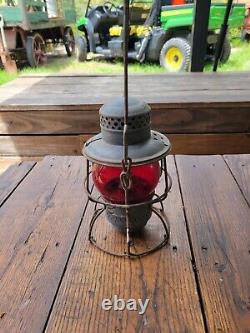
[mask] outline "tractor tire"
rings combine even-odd
[[[38,67],[47,64],[46,46],[45,42],[43,38],[40,34],[36,33],[32,35],[27,37],[26,46],[26,54],[28,62],[31,67]]]
[[[181,38],[177,37],[178,38],[172,38],[167,41],[163,46],[160,53],[160,65],[166,69],[170,72],[176,72],[187,71],[189,68],[190,63],[191,59],[191,48],[190,44],[185,38]]]
[[[85,37],[86,36],[80,36],[82,37],[78,37],[77,36],[75,45],[76,51],[76,57],[79,62],[83,62],[86,61],[87,57],[87,41]]]
[[[73,32],[72,28],[68,26],[69,27],[65,27],[64,31],[63,42],[65,46],[66,54],[67,52],[68,57],[70,57],[74,54],[75,50],[75,41]]]
[[[220,61],[223,63],[227,62],[230,56],[231,52],[231,46],[230,42],[228,38],[225,38],[224,44],[222,50],[220,58]]]

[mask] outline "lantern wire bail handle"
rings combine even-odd
[[[121,183],[124,190],[125,203],[126,225],[127,249],[127,255],[131,255],[130,250],[131,243],[130,238],[129,219],[128,196],[128,192],[131,187],[131,175],[130,171],[132,162],[128,155],[128,141],[127,137],[128,125],[128,55],[129,33],[130,28],[129,25],[129,0],[124,0],[124,6],[123,29],[123,53],[124,75],[124,117],[123,140],[123,151],[122,170],[120,177]]]

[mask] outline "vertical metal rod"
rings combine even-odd
[[[194,5],[194,19],[192,29],[192,45],[191,68],[191,72],[203,72],[207,50],[207,38],[208,34],[209,16],[210,12],[211,0],[195,0]]]
[[[85,12],[85,15],[83,16],[87,16],[89,8],[90,2],[92,0],[88,0]]]
[[[127,126],[128,120],[128,54],[129,34],[129,0],[124,0],[124,7],[123,28],[123,52],[124,72],[124,106],[125,110],[124,115],[124,126]],[[124,146],[126,146],[127,141],[127,137],[126,132],[127,128],[124,129],[125,134],[124,136],[126,141]],[[127,159],[127,155],[126,153],[125,160],[126,161]]]
[[[90,192],[89,185],[89,180],[90,170],[89,172],[90,168],[90,164],[89,166],[90,163],[88,159],[87,160],[87,185],[86,183],[87,187],[87,191]]]
[[[129,0],[124,0],[123,5],[124,9],[123,26],[123,52],[124,74],[124,119],[123,142],[124,153],[123,162],[123,166],[124,170],[123,171],[126,175],[127,180],[129,178],[128,157],[128,143],[127,139],[128,113],[128,56],[129,34]],[[125,208],[126,218],[126,223],[127,245],[127,255],[130,255],[130,241],[129,218],[129,211],[128,207]],[[128,206],[128,183],[124,185],[125,205]]]
[[[217,42],[216,46],[215,59],[213,68],[213,72],[216,72],[221,55],[224,43],[228,28],[228,22],[231,10],[232,10],[233,2],[233,0],[228,0],[228,1],[227,5],[223,22]]]

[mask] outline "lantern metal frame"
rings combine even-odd
[[[124,112],[123,131],[119,135],[122,140],[122,147],[123,155],[120,162],[113,165],[101,157],[96,159],[95,153],[90,156],[86,153],[87,163],[87,175],[84,182],[84,187],[89,198],[89,200],[95,203],[94,212],[90,223],[88,239],[93,245],[106,253],[122,257],[137,258],[147,255],[160,249],[167,244],[170,236],[170,229],[168,221],[164,211],[163,200],[166,199],[172,185],[172,180],[167,171],[167,163],[166,159],[171,147],[170,143],[163,143],[164,147],[159,146],[159,150],[157,149],[156,155],[151,156],[145,155],[143,160],[141,156],[135,164],[129,153],[129,146],[134,147],[134,140],[131,141],[131,131],[129,123],[129,110],[128,85],[128,58],[129,36],[129,0],[123,0],[124,9],[123,24],[123,43],[124,79]],[[93,236],[93,229],[96,222],[103,212],[111,207],[120,208],[125,211],[127,245],[127,249],[122,253],[112,252],[102,247]],[[151,212],[146,222],[151,218],[152,212],[156,215],[163,226],[165,233],[162,240],[157,244],[148,250],[140,252],[131,252],[132,245],[131,241],[130,216],[130,208],[145,206]],[[140,203],[129,204],[129,191],[132,185],[131,170],[132,165],[143,165],[154,162],[160,162],[161,177],[163,173],[165,184],[163,194],[154,194],[151,199]],[[117,204],[104,201],[101,196],[97,197],[93,196],[91,191],[89,178],[91,173],[90,166],[91,162],[110,166],[121,167],[122,171],[120,175],[120,182],[124,192],[124,204]],[[151,133],[151,140],[153,131],[150,131],[150,121],[145,128],[146,137],[140,133],[140,143],[148,140]],[[86,143],[85,147],[102,138],[97,135]],[[103,134],[110,139],[110,133],[105,133],[105,126],[101,126]],[[117,141],[117,136],[114,141],[108,143],[121,145]],[[160,202],[160,209],[153,206],[153,205]],[[102,205],[102,208],[98,208],[98,205]],[[115,132],[111,133],[114,137]],[[147,107],[146,113],[149,111]],[[102,141],[106,141],[104,137]],[[164,140],[163,135],[161,140]],[[157,141],[157,138],[152,139]],[[143,147],[146,149],[146,145]],[[165,137],[167,141],[169,140]]]
[[[136,258],[148,255],[162,248],[168,243],[170,235],[170,228],[169,223],[164,211],[163,201],[167,198],[172,186],[172,179],[167,170],[167,166],[166,155],[160,159],[151,160],[150,162],[160,162],[161,176],[164,180],[164,191],[159,195],[155,193],[151,199],[143,202],[132,204],[117,204],[104,201],[101,196],[95,196],[92,194],[95,187],[94,185],[90,186],[90,176],[92,172],[91,170],[90,163],[96,163],[103,164],[102,161],[92,161],[87,158],[87,175],[84,180],[84,188],[87,195],[90,201],[95,203],[94,212],[91,219],[89,229],[88,238],[91,244],[92,244],[97,248],[108,254],[116,256],[123,257]],[[132,252],[131,249],[133,245],[130,240],[127,244],[127,249],[123,253],[119,253],[110,251],[99,245],[97,241],[93,235],[93,230],[96,223],[101,215],[105,212],[107,207],[118,207],[123,208],[128,210],[133,207],[143,206],[150,205],[151,210],[161,223],[165,232],[161,241],[153,247],[145,251],[139,252]],[[153,207],[153,205],[158,203],[160,204],[160,208]],[[98,209],[98,205],[101,205],[102,207]],[[143,162],[143,165],[148,163]]]

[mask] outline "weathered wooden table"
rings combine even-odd
[[[137,260],[122,259],[104,254],[89,244],[87,238],[90,218],[94,206],[88,202],[83,190],[83,180],[85,169],[84,157],[47,157],[39,163],[25,162],[8,169],[0,178],[0,331],[6,333],[25,332],[29,333],[44,332],[94,332],[146,332],[193,333],[197,332],[236,333],[250,332],[250,155],[229,155],[225,156],[172,156],[168,157],[169,171],[173,179],[173,188],[164,206],[171,226],[170,245],[151,255]],[[149,304],[143,316],[136,311],[106,311],[101,308],[102,299],[111,298],[115,295],[120,298],[149,299]],[[105,220],[98,224],[100,237],[108,237],[108,245],[120,246],[123,240],[118,233],[111,230]],[[157,232],[157,224],[151,221],[152,232]]]

